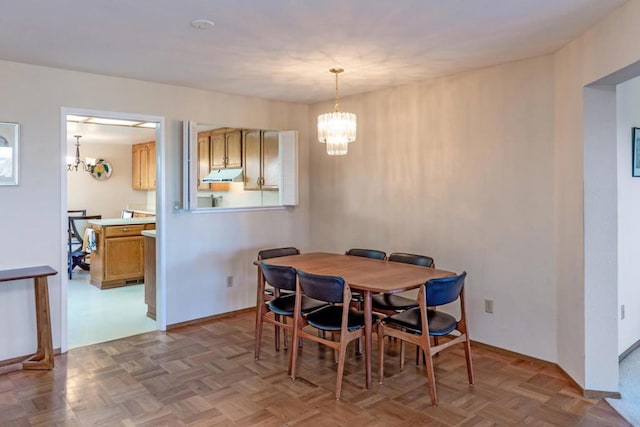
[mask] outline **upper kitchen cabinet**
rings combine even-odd
[[[144,143],[132,145],[132,188],[135,190],[155,190],[155,141],[152,141]]]
[[[243,151],[244,161],[244,190],[277,190],[280,174],[278,152],[279,142],[278,131],[243,130],[243,139],[244,147]]]
[[[197,190],[209,190],[211,186],[207,183],[205,183],[201,180],[210,173],[211,167],[210,160],[211,162],[210,153],[211,152],[210,143],[211,131],[198,132],[198,183]]]
[[[240,130],[236,129],[221,129],[210,132],[210,147],[211,169],[242,168],[242,134]]]

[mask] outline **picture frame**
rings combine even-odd
[[[0,122],[0,186],[7,186],[18,185],[19,169],[19,123]]]
[[[640,177],[640,127],[633,127],[632,130],[632,177]]]

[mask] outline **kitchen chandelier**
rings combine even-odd
[[[91,172],[91,168],[95,165],[97,159],[91,158],[86,158],[84,161],[80,159],[79,146],[79,139],[83,136],[79,135],[74,135],[74,138],[76,138],[76,142],[75,144],[76,148],[75,159],[72,157],[67,157],[67,171],[78,171],[78,168],[87,172]]]
[[[348,148],[348,143],[355,141],[357,128],[356,117],[354,113],[339,112],[338,93],[338,74],[345,70],[341,68],[332,68],[328,71],[335,74],[335,103],[334,112],[326,113],[319,115],[317,120],[318,132],[318,138],[321,143],[326,143],[327,155],[343,155],[347,154]]]

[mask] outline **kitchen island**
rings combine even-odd
[[[90,283],[101,289],[105,289],[141,283],[144,281],[144,248],[142,230],[155,230],[155,217],[146,217],[144,218],[118,218],[95,220],[89,221],[89,227],[95,231],[96,249],[91,252]]]

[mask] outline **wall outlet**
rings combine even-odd
[[[625,305],[623,304],[622,303],[620,312],[621,318],[621,320],[624,320],[625,316]]]
[[[494,301],[490,299],[485,299],[484,302],[485,308],[485,312],[488,313],[492,314],[493,313],[494,305]]]
[[[233,276],[227,276],[226,281],[226,286],[228,287],[232,287],[233,285]]]

